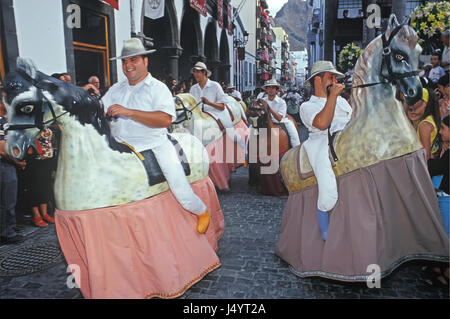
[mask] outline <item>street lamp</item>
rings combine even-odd
[[[248,41],[248,39],[249,33],[246,31],[245,30],[243,34],[244,38],[243,40],[238,39],[234,40],[234,47],[236,48],[241,47],[245,47]]]

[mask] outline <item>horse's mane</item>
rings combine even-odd
[[[50,92],[55,103],[62,106],[66,111],[83,125],[90,124],[94,127],[99,134],[106,137],[109,145],[113,150],[117,150],[121,152],[131,152],[128,148],[117,142],[112,136],[109,124],[104,113],[104,107],[101,100],[92,97],[86,90],[74,85],[46,75],[38,71],[39,77],[38,83],[43,83],[43,87]]]

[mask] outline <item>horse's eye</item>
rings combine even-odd
[[[23,107],[22,106],[21,111],[24,113],[28,114],[32,112],[34,108],[34,106],[32,105],[28,105]]]
[[[395,58],[397,61],[401,61],[404,60],[404,56],[401,54],[397,53],[396,55],[395,53]]]

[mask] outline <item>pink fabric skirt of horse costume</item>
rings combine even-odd
[[[299,277],[318,276],[341,281],[365,281],[373,274],[377,265],[380,271],[380,278],[387,276],[397,267],[408,260],[418,259],[449,262],[449,240],[444,230],[437,200],[427,168],[425,150],[420,150],[410,154],[378,163],[349,173],[337,178],[339,195],[339,199],[330,216],[330,223],[326,241],[322,240],[317,218],[317,185],[290,194],[282,219],[281,232],[274,253],[290,264],[290,270]]]
[[[215,189],[209,177],[191,184],[194,191],[203,201],[208,208],[211,215],[211,221],[206,234],[199,234],[196,229],[197,217],[183,209],[170,190],[150,198],[119,206],[81,211],[56,211],[56,226],[59,242],[68,265],[75,265],[79,271],[79,279],[78,284],[84,297],[89,298],[175,298],[182,295],[186,290],[199,281],[207,274],[220,266],[220,262],[216,252],[218,248],[217,244],[223,233],[224,227],[224,219]]]
[[[216,187],[221,190],[229,189],[230,171],[234,172],[236,169],[244,164],[245,157],[244,155],[245,151],[228,137],[225,133],[221,138],[207,145],[206,148],[209,155],[210,163],[209,172],[209,176]],[[248,138],[249,130],[241,119],[234,127],[237,133],[245,140]]]

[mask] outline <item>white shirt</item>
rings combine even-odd
[[[192,86],[189,93],[200,103],[202,97],[206,97],[210,101],[213,103],[221,103],[226,104],[227,100],[227,97],[219,83],[211,80],[207,79],[207,81],[203,89],[202,89],[198,83]],[[222,113],[228,111],[226,109],[220,110],[209,105],[205,103],[203,107],[204,111],[209,113],[217,118],[221,117]]]
[[[105,107],[105,113],[113,104],[118,104],[130,109],[149,112],[162,111],[172,116],[172,121],[176,119],[175,105],[172,94],[165,84],[154,78],[149,73],[145,79],[134,86],[130,86],[128,80],[125,79],[113,85],[103,97],[102,101]],[[128,117],[119,116],[117,119],[113,119],[110,125],[112,134],[118,141],[127,143],[134,147],[135,151],[139,152],[159,146],[167,140],[167,129],[152,127],[138,122]]]
[[[428,77],[432,82],[437,83],[437,82],[440,78],[441,77],[445,75],[445,71],[444,70],[441,66],[437,66],[437,67],[431,69]]]
[[[267,95],[262,98],[262,99],[268,103],[268,104],[272,109],[283,117],[281,121],[279,122],[285,122],[286,120],[289,121],[286,117],[287,110],[287,106],[285,101],[281,98],[275,94],[275,98],[271,101],[269,99],[268,95]],[[271,113],[272,118],[275,123],[279,123],[272,114]]]
[[[321,130],[313,126],[313,122],[316,116],[325,106],[327,99],[318,97],[314,95],[312,95],[309,101],[303,103],[300,107],[300,115],[301,119],[304,124],[308,129],[310,133],[314,134],[315,133],[325,132],[328,130]],[[352,114],[352,109],[348,102],[343,98],[339,96],[337,99],[334,115],[331,124],[330,129],[330,133],[332,134],[343,129],[348,122],[351,118]]]

